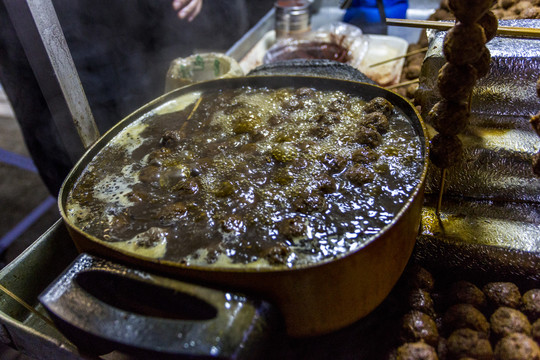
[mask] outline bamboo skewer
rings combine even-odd
[[[440,30],[450,30],[456,23],[452,21],[447,22],[445,21],[416,20],[404,19],[390,19],[386,18],[387,25],[420,28],[428,28]],[[534,28],[512,27],[499,26],[497,30],[497,35],[519,37],[525,37],[540,38],[540,29]]]
[[[197,101],[189,115],[187,119],[188,120],[192,117],[195,112],[200,104],[202,100],[202,95]]]
[[[439,216],[440,214],[440,210],[442,206],[442,201],[444,193],[444,189],[446,177],[447,170],[445,167],[441,172],[441,176],[439,192],[437,204],[436,209],[436,215]]]
[[[16,295],[2,285],[0,283],[0,290],[2,291],[11,298],[25,308],[37,316],[52,327],[55,327],[54,323],[51,320],[41,313],[28,304],[26,302]]]
[[[425,52],[428,50],[428,47],[425,47],[425,48],[414,50],[403,55],[388,59],[385,60],[377,63],[372,64],[368,67],[375,67],[393,61],[413,55],[420,53]]]
[[[391,85],[386,87],[385,88],[389,90],[392,89],[404,86],[406,86],[420,82],[419,81],[418,77],[417,79],[410,80],[396,84]]]

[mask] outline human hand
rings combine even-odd
[[[190,22],[198,15],[201,10],[203,0],[172,0],[172,6],[176,13],[177,12],[179,18],[183,20],[186,19]]]

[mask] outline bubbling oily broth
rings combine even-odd
[[[68,197],[66,210],[69,220],[83,231],[126,251],[144,256],[178,262],[188,265],[293,267],[333,258],[357,249],[392,221],[419,183],[423,164],[422,142],[409,121],[384,98],[376,98],[367,102],[354,95],[339,91],[321,91],[309,88],[283,88],[279,89],[244,87],[185,96],[128,125],[103,148],[82,173]]]

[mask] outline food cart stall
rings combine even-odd
[[[32,357],[43,359],[75,359],[86,358],[123,359],[135,356],[180,356],[242,358],[339,358],[386,359],[405,343],[425,343],[436,350],[441,358],[450,351],[449,339],[452,334],[452,314],[447,311],[451,306],[465,303],[474,307],[466,310],[484,318],[477,321],[475,331],[482,332],[494,312],[490,288],[494,283],[515,284],[519,297],[516,307],[536,325],[539,314],[528,308],[525,294],[532,294],[540,288],[540,258],[539,179],[529,172],[531,155],[538,151],[538,138],[528,126],[529,117],[540,109],[535,87],[540,68],[540,49],[531,38],[496,37],[489,45],[493,60],[491,73],[477,85],[471,108],[473,121],[466,137],[466,157],[448,177],[447,193],[439,212],[436,207],[441,174],[432,165],[427,171],[425,200],[423,204],[419,233],[405,271],[390,294],[368,315],[341,329],[313,337],[293,338],[288,336],[276,307],[267,301],[224,290],[202,290],[198,287],[129,267],[88,254],[80,255],[62,220],[58,221],[19,257],[0,271],[0,283],[34,309],[30,311],[6,294],[0,294],[0,340]],[[237,61],[246,73],[295,74],[316,74],[323,78],[359,76],[348,68],[314,62],[307,68],[297,62],[291,66],[258,68],[266,51],[275,43],[273,9],[225,54]],[[152,306],[164,308],[160,316],[193,322],[177,336],[171,338],[160,334],[152,337],[138,328],[136,315],[120,324],[122,336],[118,339],[99,326],[101,314],[111,310],[105,305],[110,301],[120,308],[131,310],[152,302],[158,297],[193,307],[189,315],[158,301]],[[72,325],[51,322],[37,297],[49,287],[50,308],[70,286],[62,282],[89,268],[124,276],[124,280],[101,278],[82,280],[79,285],[89,291],[102,294],[96,302],[78,293],[69,295],[79,303],[78,311],[86,313]],[[417,103],[422,106],[422,116],[438,100],[433,96],[437,74],[443,63],[442,45],[444,32],[432,32],[422,68]],[[159,278],[158,284],[166,283],[173,293],[198,294],[220,311],[218,316],[195,301],[160,291],[154,282],[143,282],[149,278]],[[323,6],[312,18],[312,28],[339,19],[342,13],[336,6]],[[511,26],[538,28],[539,22],[500,23]],[[476,339],[490,342],[493,350],[499,340],[492,325],[492,337]],[[121,298],[137,299],[136,305],[122,304]],[[372,34],[373,47],[381,44],[380,38]],[[411,9],[411,14],[423,14],[424,8]],[[410,322],[416,322],[419,328],[408,331]],[[120,293],[114,300],[105,295],[114,292]],[[64,272],[75,259],[76,266]],[[159,328],[158,322],[144,325]],[[50,289],[56,278],[59,285]],[[534,336],[534,330],[529,329],[528,336]]]

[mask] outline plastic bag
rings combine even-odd
[[[361,30],[356,26],[340,22],[336,22],[321,27],[314,31],[306,34],[302,39],[288,38],[279,40],[268,50],[263,59],[263,63],[267,64],[282,60],[299,59],[328,59],[348,64],[356,68],[358,68],[367,51],[368,43]]]

